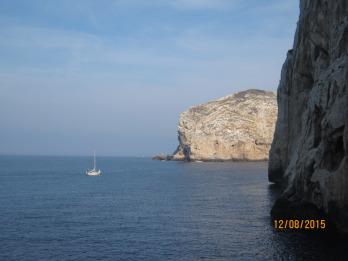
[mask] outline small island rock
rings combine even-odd
[[[178,127],[178,133],[179,145],[173,156],[173,160],[200,161],[225,161],[229,160],[242,161],[252,161],[267,160],[273,136],[277,114],[277,108],[276,95],[272,92],[253,90],[243,91],[208,103],[192,107],[181,114]]]

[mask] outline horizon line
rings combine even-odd
[[[81,155],[73,154],[19,154],[10,154],[0,153],[0,157],[7,156],[22,156],[41,157],[93,157],[93,155],[87,155],[79,154]],[[146,155],[98,155],[95,157],[99,158],[102,157],[129,158],[150,158],[154,156]]]

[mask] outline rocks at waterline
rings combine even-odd
[[[172,156],[171,155],[167,155],[162,153],[163,154],[156,155],[153,157],[151,158],[154,160],[172,160]]]

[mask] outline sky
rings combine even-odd
[[[44,0],[0,0],[0,154],[41,155],[90,155],[95,149],[98,155],[113,156],[149,156],[160,153],[172,153],[177,145],[177,125],[180,113],[192,106],[246,89],[276,90],[280,77],[281,67],[285,59],[287,50],[291,49],[299,13],[299,1],[289,0],[75,0],[48,1]]]

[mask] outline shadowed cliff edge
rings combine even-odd
[[[178,128],[178,135],[179,145],[176,151],[171,156],[161,155],[154,157],[154,159],[165,160],[206,161],[261,161],[268,160],[269,152],[274,132],[277,112],[276,97],[274,93],[260,90],[251,89],[231,95],[203,104],[191,107],[185,112],[181,113]]]
[[[328,1],[320,0],[300,0],[300,15],[295,37],[293,49],[288,52],[286,60],[283,66],[277,96],[279,110],[275,133],[270,153],[269,166],[269,181],[278,184],[284,188],[283,194],[275,203],[272,210],[273,217],[301,217],[305,218],[325,216],[339,232],[348,233],[348,158],[347,154],[348,144],[348,96],[347,92],[348,72],[348,5],[346,0]]]

